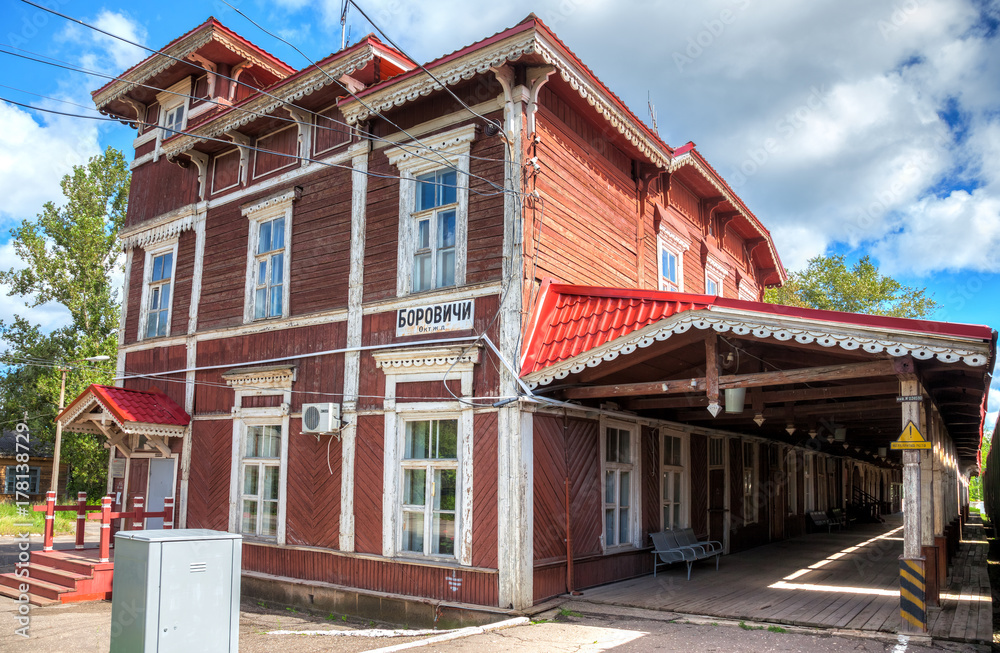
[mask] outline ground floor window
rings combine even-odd
[[[252,425],[246,427],[244,454],[242,462],[242,479],[240,503],[242,509],[241,530],[243,534],[265,537],[277,537],[282,429],[281,425]]]
[[[41,471],[39,467],[31,467],[23,465],[11,465],[6,467],[5,476],[5,494],[14,494],[17,492],[28,494],[38,494],[40,489],[40,473]]]
[[[455,556],[456,523],[458,514],[459,420],[455,419],[428,419],[405,421],[403,431],[403,455],[401,461],[402,487],[400,506],[401,518],[401,530],[400,551],[437,556]]]
[[[610,548],[631,545],[635,539],[634,534],[638,504],[637,500],[638,451],[637,426],[615,423],[604,425],[602,429],[602,440],[604,487],[604,546]]]
[[[686,462],[686,443],[682,435],[663,432],[661,440],[661,479],[662,529],[666,530],[687,527],[686,502],[687,491]]]

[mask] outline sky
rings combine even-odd
[[[842,254],[852,261],[869,254],[884,272],[909,285],[928,289],[940,306],[933,319],[1000,326],[1000,49],[1000,3],[996,0],[703,0],[699,2],[640,0],[512,0],[495,4],[441,0],[357,0],[376,26],[352,9],[348,14],[349,42],[380,29],[414,59],[426,62],[511,26],[533,11],[642,119],[651,124],[651,104],[660,137],[675,147],[692,140],[772,233],[786,268],[798,271],[813,255]],[[134,132],[124,125],[48,115],[0,102],[0,267],[17,266],[8,231],[21,220],[36,215],[45,201],[60,201],[59,180],[69,169],[111,145],[129,153]],[[41,4],[144,45],[157,49],[211,16],[298,69],[310,63],[289,46],[265,34],[220,0],[174,0],[166,5],[120,1],[36,0]],[[16,0],[0,0],[0,43],[104,74],[118,74],[148,54],[144,51]],[[314,61],[340,48],[340,0],[230,0],[231,4],[298,47]],[[92,106],[89,94],[107,79],[0,55],[0,98],[77,114],[96,115],[77,105]],[[67,319],[60,307],[24,308],[24,299],[0,293],[0,320],[17,312],[52,329]],[[1000,404],[1000,382],[993,383],[987,424],[994,424]]]

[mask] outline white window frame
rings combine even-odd
[[[641,546],[641,518],[642,510],[640,477],[641,473],[640,427],[636,423],[610,419],[602,416],[600,423],[601,488],[602,506],[602,527],[600,539],[604,553],[612,553]],[[620,480],[615,481],[616,502],[612,504],[606,501],[606,480],[608,472],[614,472],[617,480],[623,471],[629,472],[629,489],[628,540],[610,545],[606,540],[607,527],[606,513],[609,509],[615,511],[617,525],[621,506],[620,489]],[[610,427],[628,432],[630,440],[630,452],[632,461],[628,463],[612,462],[607,461],[607,431]]]
[[[242,529],[242,503],[243,461],[246,448],[247,427],[261,425],[281,425],[281,444],[280,448],[277,532],[275,537],[258,537],[254,535],[243,535],[247,539],[257,539],[284,545],[286,533],[287,470],[289,451],[291,389],[296,376],[294,368],[242,373],[238,371],[224,375],[227,384],[235,389],[235,399],[232,411],[233,427],[231,458],[228,532],[240,533]],[[282,402],[279,407],[243,408],[244,397],[280,395]]]
[[[287,433],[282,426],[280,418],[258,418],[241,421],[241,456],[239,462],[239,491],[238,502],[240,513],[240,517],[236,527],[237,531],[246,537],[267,540],[277,540],[277,524],[282,522],[281,507],[283,502],[282,489],[282,470],[286,457],[282,454],[287,451]],[[263,470],[269,466],[277,469],[279,477],[279,493],[275,503],[277,503],[275,533],[271,535],[261,534],[262,519],[264,476]],[[280,440],[278,458],[266,457],[258,457],[248,458],[246,454],[246,448],[252,428],[268,426],[278,427]],[[258,504],[257,515],[257,522],[253,532],[247,532],[243,530],[243,521],[242,517],[244,500],[248,498],[244,493],[245,487],[245,476],[247,467],[255,467],[258,471],[258,492],[255,498]]]
[[[192,90],[191,77],[185,78],[157,94],[158,112],[158,129],[156,129],[156,143],[154,153],[154,160],[158,160],[163,140],[169,138],[173,133],[167,133],[168,117],[172,115],[179,110],[183,112],[180,124],[171,126],[175,130],[182,131],[186,128],[189,115],[189,96]]]
[[[396,166],[400,173],[398,254],[397,259],[397,296],[405,296],[413,293],[414,260],[417,247],[417,230],[415,225],[417,177],[441,169],[452,167],[456,168],[455,265],[454,285],[446,288],[462,287],[466,281],[468,230],[468,205],[470,149],[476,134],[476,125],[470,124],[435,135],[422,138],[420,146],[411,144],[387,149],[386,154],[390,164]],[[432,288],[421,292],[432,292],[441,288]]]
[[[661,530],[666,530],[680,528],[686,528],[690,526],[690,482],[689,437],[687,433],[666,428],[660,428],[660,508]],[[665,455],[667,438],[675,439],[680,448],[680,465],[668,465],[665,460]],[[674,505],[678,506],[676,522],[670,523],[666,516],[666,508]],[[674,496],[678,485],[672,481],[675,474],[680,476],[679,488],[680,492],[679,496]]]
[[[658,288],[662,291],[669,291],[684,292],[684,265],[683,261],[685,252],[689,249],[690,243],[665,227],[661,226],[657,235],[657,270]],[[662,258],[664,252],[668,252],[676,258],[676,283],[674,288],[665,280],[662,274]]]
[[[710,256],[706,257],[705,274],[705,294],[724,297],[724,281],[728,273],[728,269],[722,264]],[[710,283],[716,284],[717,288],[717,292],[711,292],[709,288]]]
[[[146,250],[143,272],[143,279],[137,340],[141,341],[147,339],[167,337],[171,336],[172,312],[172,307],[176,292],[176,278],[178,243],[178,238],[172,238]],[[153,283],[152,279],[153,263],[154,259],[169,253],[172,255],[170,278],[171,290],[167,309],[166,326],[166,333],[161,336],[147,336],[147,323],[149,316]],[[154,284],[159,285],[159,280]]]
[[[397,512],[396,549],[400,556],[434,559],[451,560],[457,559],[459,552],[462,512],[462,470],[465,457],[462,450],[465,439],[460,412],[449,412],[411,413],[403,412],[398,421],[398,430],[399,464],[398,471],[400,492],[396,508]],[[437,422],[444,421],[455,421],[457,430],[456,459],[405,459],[406,428],[408,424],[421,421]],[[431,548],[432,537],[433,505],[433,484],[432,475],[435,470],[455,470],[456,479],[454,517],[454,545],[452,554],[432,553]],[[410,511],[403,502],[403,478],[406,469],[423,469],[427,471],[425,501],[423,509],[424,518],[423,551],[419,552],[403,548],[403,514]]]
[[[759,482],[759,468],[760,448],[757,442],[744,440],[742,443],[743,447],[743,518],[744,524],[755,524],[758,520],[760,487]],[[752,452],[752,460],[750,465],[747,464],[747,454],[748,450]],[[749,492],[747,492],[749,479]]]
[[[383,520],[382,543],[383,556],[451,563],[472,566],[474,414],[472,401],[474,368],[479,361],[479,349],[461,346],[390,349],[373,352],[376,364],[385,374],[384,417],[384,440],[386,444],[383,459]],[[427,419],[459,419],[458,468],[456,495],[455,556],[427,555],[401,550],[402,534],[402,473],[406,422]],[[459,380],[464,401],[396,402],[396,383],[442,382],[449,380]]]
[[[242,213],[249,221],[244,310],[244,323],[248,324],[253,322],[286,318],[290,316],[291,256],[293,205],[299,192],[293,190],[273,196],[251,206],[243,208]],[[257,252],[260,225],[264,222],[270,221],[284,217],[284,235],[282,293],[282,315],[255,318],[256,293],[258,284],[258,256]],[[268,252],[268,258],[274,255]]]

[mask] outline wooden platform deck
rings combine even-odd
[[[848,630],[897,632],[900,625],[899,602],[899,557],[902,552],[902,519],[890,516],[885,524],[859,525],[843,532],[811,534],[723,557],[718,573],[708,562],[696,563],[689,582],[683,565],[674,565],[653,575],[586,590],[582,601],[762,622]],[[942,594],[941,607],[928,609],[929,635],[935,638],[977,643],[992,643],[992,606],[986,559],[988,547],[980,524],[969,524],[965,538],[949,569],[951,573]]]

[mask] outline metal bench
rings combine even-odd
[[[828,532],[832,532],[833,527],[841,528],[841,524],[835,522],[825,513],[821,511],[811,511],[806,513],[816,529],[821,529],[822,527],[826,527]]]
[[[723,550],[722,542],[709,540],[699,541],[692,528],[687,528],[679,530],[674,530],[678,543],[683,546],[698,546],[703,548],[707,554],[712,554],[716,553],[721,554]]]
[[[842,509],[838,508],[834,508],[826,512],[832,524],[842,528],[850,528],[851,524],[855,519],[846,515]]]
[[[678,532],[668,531],[650,534],[654,545],[654,578],[660,565],[666,565],[675,562],[685,562],[687,569],[687,577],[689,581],[693,563],[698,560],[716,557],[716,565],[718,570],[718,557],[721,553],[721,549],[717,550],[706,542],[697,542],[692,546],[679,541]]]

